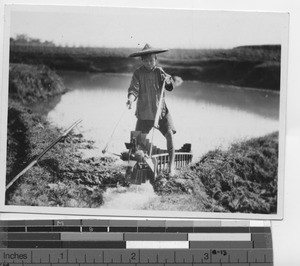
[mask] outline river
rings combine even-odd
[[[263,135],[279,130],[279,92],[242,88],[224,85],[188,81],[184,81],[182,85],[171,92],[166,92],[166,102],[172,116],[177,132],[175,136],[175,149],[179,148],[185,143],[191,143],[194,156],[194,161],[208,151],[216,148],[227,149],[231,143]],[[107,152],[118,154],[126,149],[124,143],[129,141],[130,133],[135,127],[136,119],[134,114],[135,105],[131,111],[126,108],[127,89],[131,79],[131,75],[123,74],[96,74],[77,72],[62,72],[60,74],[69,90],[48,114],[47,119],[56,126],[66,128],[79,119],[83,120],[77,129],[85,138],[95,141],[96,149],[85,154],[89,156],[102,156],[101,150],[108,144]],[[165,140],[159,131],[155,130],[153,144],[163,149],[167,148]],[[151,139],[152,131],[147,135]]]

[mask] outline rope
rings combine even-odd
[[[112,139],[117,127],[118,127],[119,124],[127,110],[127,106],[126,108],[121,115],[115,126],[109,139],[105,147],[102,151],[103,154],[107,152],[106,151],[109,145],[112,140]]]

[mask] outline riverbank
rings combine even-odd
[[[196,163],[180,170],[177,177],[168,179],[167,175],[160,174],[153,184],[155,192],[162,196],[158,203],[156,199],[146,207],[147,209],[164,210],[206,211],[215,212],[229,212],[271,214],[276,214],[277,210],[277,189],[278,179],[277,175],[278,155],[278,133],[277,132],[265,136],[234,144],[227,151],[217,150],[211,151],[206,154]]]
[[[173,49],[163,54],[159,55],[159,64],[169,73],[174,76],[178,76],[185,80],[191,80],[214,83],[276,91],[280,91],[280,75],[281,49],[280,45],[259,45],[255,46],[244,46],[231,49]],[[129,58],[128,55],[136,51],[135,49],[123,48],[100,48],[78,47],[39,46],[28,43],[22,44],[15,41],[11,40],[10,53],[10,61],[13,63],[42,64],[47,66],[54,70],[67,70],[87,72],[116,73],[132,73],[140,64],[140,60],[135,58]]]
[[[84,159],[80,150],[93,149],[93,142],[84,139],[80,133],[71,133],[62,141],[58,143],[34,166],[23,175],[7,192],[6,203],[12,205],[41,206],[84,207],[99,207],[103,202],[103,191],[108,186],[124,185],[124,178],[122,166],[116,166],[112,158],[96,158]],[[11,65],[10,70],[8,116],[7,153],[7,183],[50,144],[62,134],[63,130],[53,127],[43,116],[33,112],[31,106],[61,94],[67,91],[59,77],[46,66],[19,65]]]

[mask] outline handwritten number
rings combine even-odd
[[[219,254],[223,256],[225,256],[229,253],[225,250],[212,250],[212,254],[214,255],[218,255]]]

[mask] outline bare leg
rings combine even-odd
[[[170,158],[169,165],[169,175],[172,176],[175,174],[175,154],[174,143],[174,139],[172,130],[170,130],[166,133],[165,137],[167,142],[167,148],[169,155],[169,160]]]

